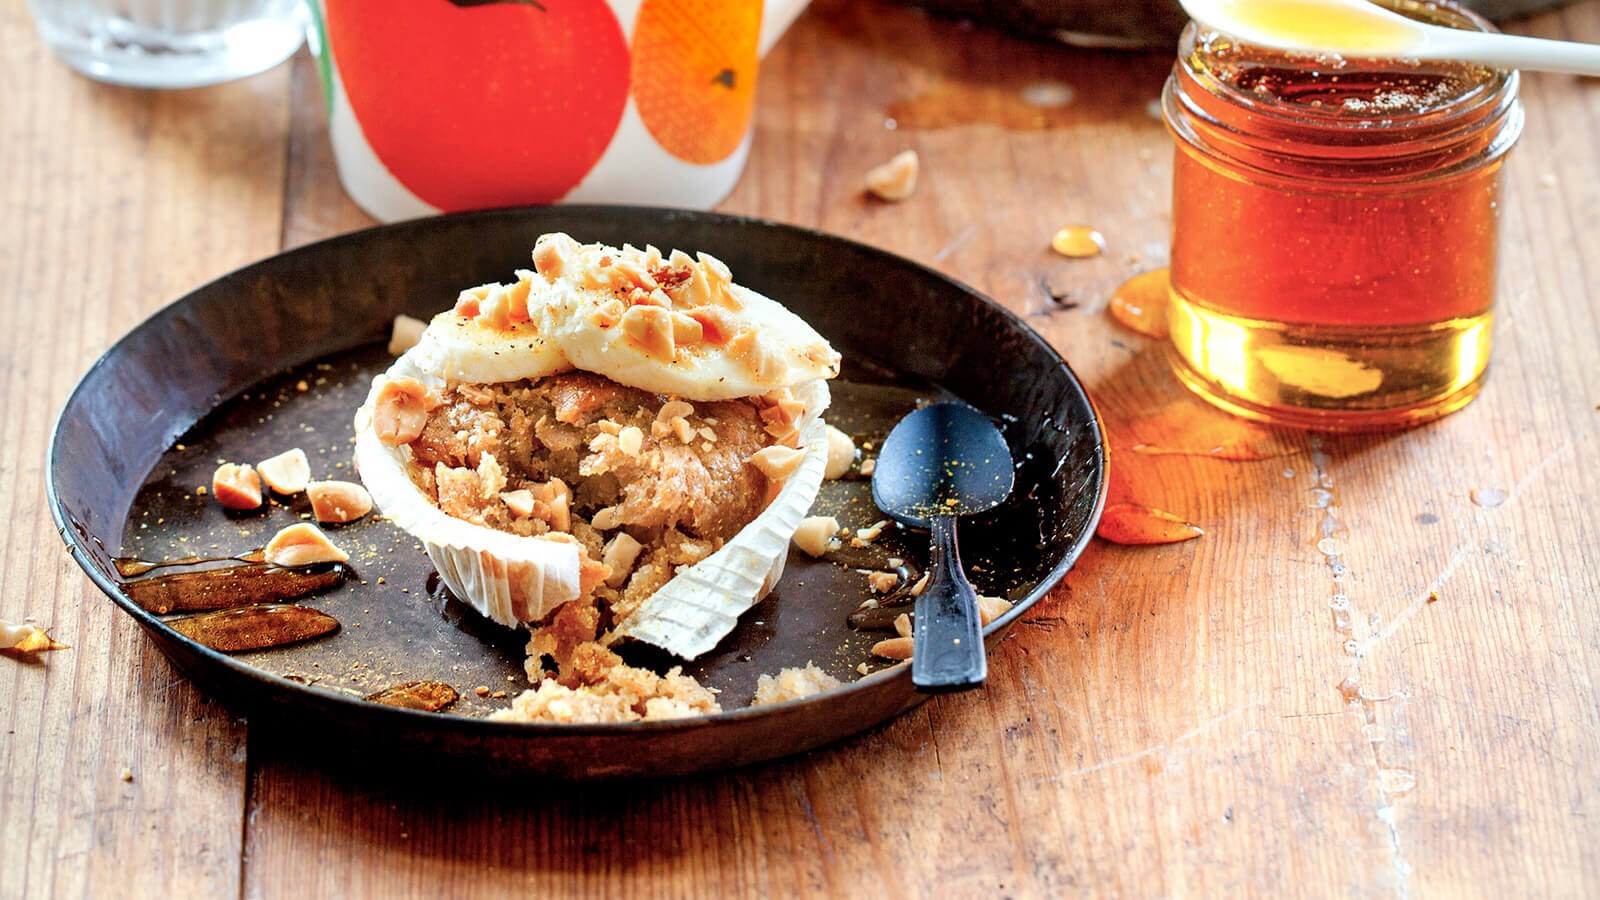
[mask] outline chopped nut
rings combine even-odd
[[[69,645],[55,641],[47,634],[49,630],[30,623],[15,624],[0,619],[0,649],[14,653],[35,653],[68,649]]]
[[[897,637],[877,642],[871,649],[873,655],[895,660],[909,660],[913,654],[913,639],[909,637]]]
[[[859,467],[860,473],[864,476],[871,476],[875,470],[876,460],[873,458],[867,458],[862,461]]]
[[[499,493],[499,497],[506,505],[510,513],[516,518],[527,518],[533,516],[533,497],[532,492],[526,489],[520,489],[515,491]]]
[[[265,547],[264,558],[267,563],[283,567],[292,567],[331,562],[343,562],[349,559],[348,554],[336,547],[323,532],[314,525],[302,522],[285,527],[275,534]]]
[[[906,613],[902,613],[894,619],[893,624],[894,629],[900,637],[911,637],[912,633],[912,624],[910,615]]]
[[[675,357],[674,331],[671,313],[664,309],[650,305],[640,305],[629,308],[621,320],[622,333],[635,343],[649,355],[659,360],[669,362]]]
[[[480,697],[485,697],[489,695],[490,689],[485,685],[480,685],[473,688],[473,692]]]
[[[393,320],[388,348],[390,355],[398,356],[415,346],[419,342],[427,323],[419,319],[402,314],[396,316]]]
[[[546,233],[537,240],[532,257],[537,272],[548,280],[553,281],[564,274],[567,268],[567,262],[580,248],[578,242],[566,233]]]
[[[495,286],[486,284],[461,291],[453,308],[456,313],[466,318],[474,318],[479,315],[481,303]]]
[[[591,518],[591,526],[599,531],[611,530],[620,526],[620,511],[615,507],[609,507],[597,510]]]
[[[1012,608],[1013,604],[1003,598],[980,595],[977,598],[981,624],[986,626],[996,619],[1003,615]]]
[[[806,457],[805,451],[781,446],[769,446],[753,454],[749,461],[772,480],[781,481],[793,475],[802,465]]]
[[[215,470],[212,483],[212,493],[220,504],[226,508],[236,510],[249,510],[259,508],[263,502],[260,479],[253,468],[247,464],[224,463]]]
[[[811,516],[802,519],[793,536],[792,540],[795,546],[812,557],[819,557],[830,550],[836,548],[837,544],[833,537],[840,527],[835,517],[829,516]]]
[[[310,478],[309,460],[301,448],[294,448],[257,463],[256,471],[267,487],[280,494],[295,494],[305,490]]]
[[[430,389],[414,379],[401,377],[387,380],[379,392],[374,405],[373,428],[380,441],[391,446],[408,444],[420,436],[427,421],[427,413],[436,403]]]
[[[868,574],[867,578],[869,586],[874,592],[882,594],[890,592],[899,582],[898,574],[891,572],[880,572],[876,571]]]
[[[863,676],[869,674],[870,668],[867,662],[862,662],[857,665],[856,669],[857,673]]]
[[[319,481],[309,483],[306,487],[306,493],[311,502],[316,520],[325,523],[343,524],[359,519],[371,512],[373,501],[367,490],[360,484],[343,481]]]
[[[605,581],[610,587],[619,588],[626,582],[633,569],[643,545],[626,532],[619,532],[603,547],[602,562],[611,570]]]
[[[714,346],[724,346],[738,333],[739,322],[732,314],[717,306],[702,306],[690,310],[685,314],[700,324],[702,331],[702,340]]]
[[[905,150],[888,161],[869,170],[865,179],[867,189],[880,199],[891,202],[903,200],[910,196],[915,189],[919,170],[919,158],[915,150]]]
[[[618,447],[620,451],[630,456],[638,456],[642,449],[643,433],[639,427],[630,425],[622,428],[618,434]]]
[[[924,591],[931,577],[931,573],[924,573],[920,579],[912,585],[909,592],[913,597],[918,596]]]
[[[481,386],[468,384],[463,384],[456,387],[457,393],[475,406],[489,406],[495,402],[495,396],[493,392]]]
[[[704,327],[698,319],[683,313],[673,313],[671,317],[672,325],[672,335],[674,343],[678,345],[692,345],[700,342],[704,335]]]
[[[533,486],[530,491],[533,502],[533,515],[545,521],[554,531],[566,533],[571,531],[570,505],[572,498],[572,491],[560,478],[552,478],[549,482]]]
[[[132,782],[134,779],[134,774],[130,767],[122,767],[119,772],[119,779],[125,782]]]
[[[855,458],[856,450],[854,443],[850,436],[832,425],[827,425],[825,429],[828,443],[828,453],[824,478],[831,480],[838,479],[848,472]]]
[[[674,434],[683,444],[689,444],[695,436],[695,431],[685,418],[679,417],[671,420],[670,424]]]
[[[694,408],[691,403],[681,400],[671,400],[663,404],[656,417],[656,422],[668,423],[677,418],[684,418],[694,414]]]
[[[877,539],[881,534],[885,527],[889,524],[888,520],[879,520],[872,525],[866,528],[858,530],[856,534],[857,538],[864,542],[869,543]]]

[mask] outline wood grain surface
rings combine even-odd
[[[400,773],[322,765],[307,741],[262,736],[199,693],[87,582],[64,552],[44,505],[43,456],[52,419],[78,375],[119,335],[188,288],[278,250],[370,224],[337,185],[310,58],[234,85],[165,94],[107,87],[73,75],[41,46],[22,0],[0,0],[0,517],[0,619],[36,618],[73,647],[31,662],[0,658],[0,896],[1067,896],[1592,896],[1600,892],[1600,549],[1600,152],[1600,80],[1527,74],[1527,129],[1507,171],[1504,262],[1492,376],[1480,400],[1445,421],[1404,433],[1360,438],[1270,433],[1243,427],[1186,396],[1167,370],[1166,347],[1118,328],[1104,313],[1110,292],[1129,275],[1166,263],[1171,144],[1151,109],[1171,59],[1035,45],[891,5],[823,0],[806,13],[763,66],[751,164],[725,209],[813,226],[887,248],[971,283],[1025,317],[1067,355],[1108,418],[1120,496],[1177,513],[1206,528],[1203,539],[1156,548],[1097,544],[994,654],[986,691],[940,698],[858,739],[766,766],[666,783],[489,783],[468,771]],[[921,186],[899,205],[863,198],[864,170],[907,147],[922,155]],[[1600,0],[1508,24],[1516,33],[1600,41]],[[1241,435],[1275,454],[1255,463],[1136,452],[1140,442],[1198,450]],[[1070,261],[1049,252],[1049,235],[1069,222],[1098,226],[1111,248],[1100,258]],[[1022,89],[1039,81],[1071,86],[1074,101],[1056,110],[1023,103]]]

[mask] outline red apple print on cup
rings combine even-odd
[[[605,150],[621,119],[629,87],[629,52],[620,25],[605,0],[325,0],[325,24],[328,43],[354,115],[375,154],[388,170],[420,199],[444,211],[555,202],[580,182]]]

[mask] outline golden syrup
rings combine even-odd
[[[1142,545],[1174,543],[1202,537],[1205,532],[1198,526],[1170,513],[1158,509],[1130,503],[1118,503],[1106,506],[1096,532],[1097,536],[1112,543]]]
[[[1168,297],[1169,287],[1168,270],[1164,268],[1137,275],[1124,282],[1115,290],[1108,306],[1108,312],[1113,319],[1129,330],[1148,337],[1160,339],[1168,337]]]
[[[1393,61],[1316,59],[1248,46],[1190,27],[1162,102],[1179,148],[1174,165],[1173,238],[1168,319],[1179,378],[1202,397],[1229,412],[1265,421],[1332,430],[1364,430],[1406,426],[1453,412],[1476,396],[1487,368],[1497,265],[1501,162],[1522,128],[1516,75],[1463,63],[1411,64]],[[1401,0],[1391,2],[1402,13],[1460,27],[1486,27],[1468,14]]]

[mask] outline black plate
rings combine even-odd
[[[919,702],[903,664],[855,675],[877,633],[856,632],[843,619],[867,594],[864,576],[849,566],[792,555],[784,581],[718,648],[687,669],[722,692],[723,714],[679,721],[581,726],[500,723],[481,717],[506,702],[472,694],[477,684],[517,692],[521,640],[430,590],[427,558],[387,522],[363,521],[333,535],[354,554],[358,579],[305,602],[343,621],[340,633],[306,644],[235,656],[218,653],[185,638],[122,596],[112,556],[243,552],[298,517],[298,506],[240,518],[193,494],[221,458],[250,463],[297,444],[312,454],[314,477],[348,477],[349,419],[371,375],[388,364],[378,344],[399,312],[424,317],[450,305],[461,287],[508,279],[543,232],[565,230],[581,240],[703,250],[724,259],[740,282],[787,303],[850,359],[828,417],[868,443],[920,399],[958,397],[997,418],[1019,463],[1017,488],[1009,502],[963,527],[964,552],[980,590],[1009,597],[1016,607],[987,630],[991,650],[1010,624],[1064,575],[1094,532],[1106,491],[1103,434],[1087,395],[1061,357],[1020,319],[964,285],[882,251],[790,225],[706,213],[620,207],[542,207],[446,216],[375,228],[287,252],[225,276],[166,307],[118,342],[87,372],[59,415],[48,460],[52,512],[74,557],[94,581],[203,689],[251,713],[259,725],[320,729],[322,747],[465,756],[494,771],[576,776],[672,774],[746,764],[808,749],[875,725]],[[811,660],[852,683],[809,700],[744,709],[759,674]],[[439,678],[464,692],[450,713],[423,713],[364,702],[357,695],[412,678]],[[856,526],[877,519],[863,481],[830,483],[821,504]],[[921,559],[923,537],[889,530],[874,553]]]

